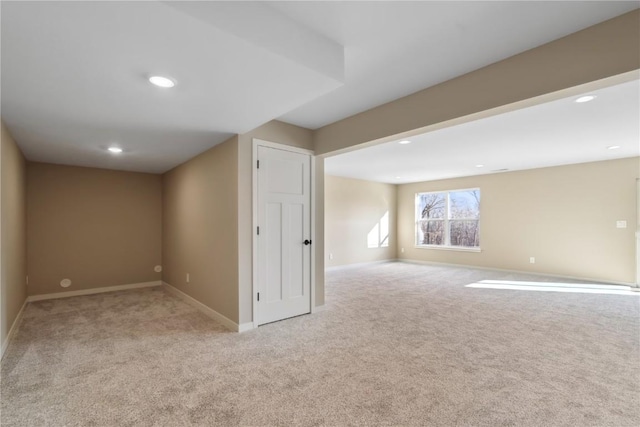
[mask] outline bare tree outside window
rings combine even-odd
[[[479,188],[435,193],[416,193],[416,245],[429,245],[463,247],[479,247],[480,192]]]
[[[424,245],[440,245],[444,244],[444,224],[446,201],[446,193],[429,193],[425,194],[420,194],[421,217],[419,223],[422,238],[417,241]]]

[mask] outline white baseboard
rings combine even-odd
[[[465,264],[447,263],[427,261],[408,259],[399,259],[396,261],[400,262],[412,264],[442,266],[464,268],[491,271],[495,271],[519,274],[528,275],[534,275],[548,277],[552,277],[564,279],[577,280],[605,284],[620,285],[632,287],[636,287],[636,284],[632,282],[622,282],[582,277],[545,273],[526,271],[504,269],[472,265]]]
[[[9,331],[4,341],[1,346],[0,355],[0,360],[4,357],[6,349],[7,349],[9,344],[21,321],[24,311],[29,299],[25,299],[25,300]]]
[[[239,325],[225,316],[221,314],[195,299],[182,291],[163,281],[162,283],[168,291],[214,320],[215,320],[230,330],[236,332],[240,332],[241,328],[245,328],[247,324]],[[250,327],[253,327],[252,322]]]
[[[239,325],[238,332],[245,332],[254,329],[254,326],[253,322],[247,322]]]
[[[46,294],[34,295],[28,297],[27,302],[46,300],[94,294],[142,288],[159,286],[163,283],[160,281],[152,281],[150,282],[146,282],[113,286],[71,291],[62,292]]]
[[[339,271],[370,266],[400,261],[397,259],[386,259],[388,260],[383,260],[367,262],[349,264],[337,266],[329,267],[325,268],[325,272]]]
[[[320,312],[325,311],[327,308],[326,304],[323,304],[323,305],[312,307],[311,312],[312,314]]]

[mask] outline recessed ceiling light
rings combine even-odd
[[[618,149],[622,147],[618,145],[611,145],[613,146],[608,146],[607,149],[612,150]]]
[[[397,179],[401,179],[403,177],[399,176],[394,177]]]
[[[123,152],[123,150],[122,148],[113,146],[108,148],[108,151],[115,154],[118,154]]]
[[[482,168],[485,166],[482,164],[478,164],[474,166],[477,168]]]
[[[413,141],[407,140],[406,140],[399,141],[399,144],[405,145],[408,144],[409,144]]]
[[[149,77],[149,82],[159,87],[166,88],[171,88],[175,86],[175,81],[169,78],[161,76],[153,76]]]
[[[591,101],[595,99],[597,97],[593,95],[587,95],[578,98],[574,101],[577,103],[583,103]]]

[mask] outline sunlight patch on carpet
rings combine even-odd
[[[516,281],[492,280],[484,280],[464,286],[471,288],[514,290],[552,292],[586,293],[597,294],[607,294],[624,295],[640,297],[640,292],[633,291],[630,286],[616,285],[580,284],[570,283],[538,282]]]

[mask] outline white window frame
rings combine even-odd
[[[428,249],[447,250],[471,252],[481,252],[481,247],[452,246],[450,242],[450,223],[452,220],[450,217],[450,194],[453,193],[468,191],[477,191],[481,194],[480,188],[465,188],[463,189],[457,189],[437,191],[420,192],[414,193],[414,202],[415,206],[414,215],[414,240],[415,248],[420,249]],[[440,245],[427,245],[418,243],[418,230],[421,214],[421,210],[419,202],[419,197],[428,194],[445,194],[445,213],[443,219],[430,219],[430,221],[443,221],[444,227],[444,244]],[[478,221],[478,234],[480,231],[480,219],[481,217],[480,212],[478,218],[457,218],[452,221]]]

